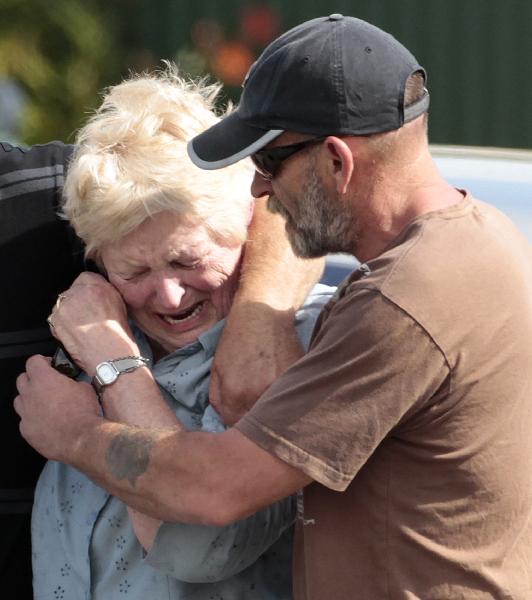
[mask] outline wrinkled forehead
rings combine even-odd
[[[199,218],[168,211],[164,211],[148,217],[139,225],[125,235],[101,248],[101,254],[110,257],[116,257],[122,254],[127,254],[142,257],[143,253],[164,252],[171,252],[175,254],[185,252],[203,247],[210,247],[217,244],[211,234]]]

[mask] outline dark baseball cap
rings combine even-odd
[[[250,69],[243,84],[243,91],[238,108],[218,123],[191,140],[188,145],[188,153],[194,164],[203,169],[218,169],[234,163],[258,151],[286,130],[318,136],[335,135],[366,135],[395,130],[428,110],[429,102],[428,92],[419,100],[410,106],[404,107],[405,84],[409,76],[416,72],[425,73],[412,54],[390,34],[360,19],[338,14],[308,21],[286,32],[267,47]]]

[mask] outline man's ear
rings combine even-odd
[[[328,165],[329,171],[335,180],[335,186],[338,194],[345,194],[354,173],[354,161],[352,151],[346,142],[340,138],[333,136],[328,136],[324,143],[326,150],[326,155],[329,162]]]

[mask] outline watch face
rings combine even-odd
[[[111,364],[103,362],[99,365],[97,370],[98,372],[98,377],[104,386],[114,382],[117,378],[118,374],[115,368]]]

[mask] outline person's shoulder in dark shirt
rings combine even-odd
[[[0,296],[0,458],[0,502],[0,512],[10,511],[9,505],[13,500],[22,510],[21,501],[31,500],[31,493],[41,462],[19,435],[18,420],[12,408],[16,377],[23,369],[26,358],[35,353],[50,354],[56,346],[45,322],[58,293],[67,288],[83,267],[83,249],[67,222],[57,216],[63,185],[64,176],[73,148],[58,141],[25,149],[6,143],[0,143],[0,276],[2,280],[2,292]]]
[[[31,600],[32,594],[30,520],[34,486],[44,461],[20,436],[18,418],[13,408],[16,378],[24,369],[26,359],[34,353],[52,354],[55,348],[46,320],[58,293],[67,288],[83,267],[83,249],[68,224],[57,216],[63,185],[64,175],[73,147],[56,142],[26,149],[0,142],[0,275],[2,283],[0,298],[0,529],[0,587],[7,595],[11,592],[21,600]]]

